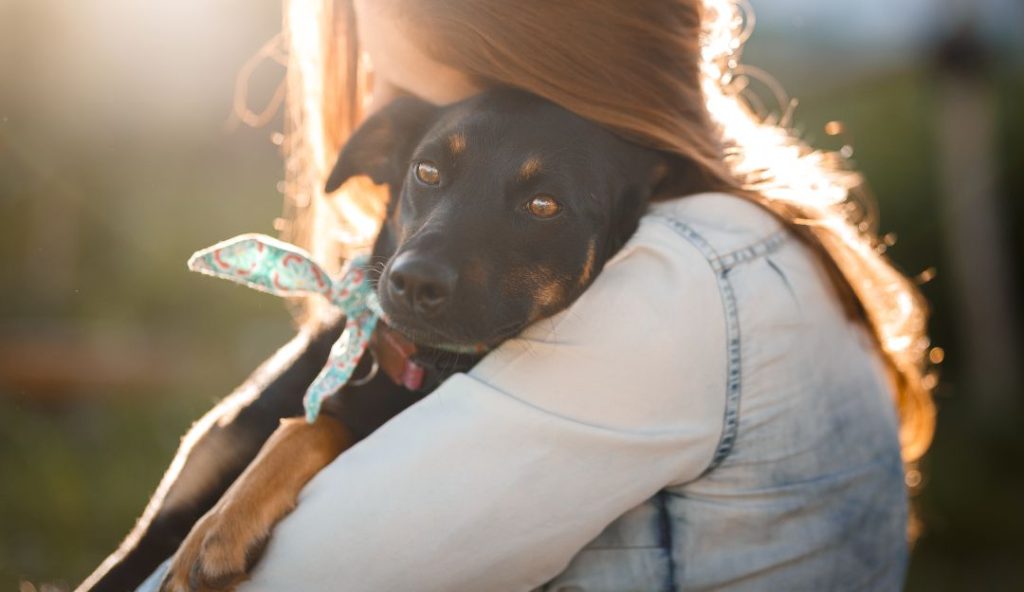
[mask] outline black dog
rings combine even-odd
[[[368,355],[355,374],[373,376],[364,384],[347,386],[326,401],[321,418],[313,424],[280,418],[301,416],[301,394],[319,371],[342,327],[340,322],[311,337],[301,335],[254,374],[250,381],[200,421],[188,436],[145,513],[125,542],[79,589],[130,591],[178,548],[165,589],[226,589],[243,579],[260,552],[272,526],[292,508],[301,486],[340,452],[425,395],[452,373],[470,368],[482,354],[534,322],[563,310],[578,298],[633,232],[650,199],[697,191],[690,163],[628,142],[601,127],[551,103],[521,91],[499,88],[443,108],[408,97],[400,98],[367,120],[344,147],[326,187],[332,192],[353,176],[366,175],[391,189],[387,217],[374,247],[374,260],[385,264],[373,271],[386,322],[377,334],[406,341],[390,349],[401,350],[426,373],[414,386],[397,379],[394,372],[377,373]],[[292,474],[285,486],[262,487],[265,475]]]

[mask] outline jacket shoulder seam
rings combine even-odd
[[[698,479],[715,469],[731,452],[737,436],[739,417],[739,405],[742,387],[741,374],[741,354],[739,318],[735,294],[728,272],[730,268],[724,266],[722,257],[704,237],[689,225],[673,217],[657,214],[650,217],[666,224],[675,232],[701,252],[713,270],[722,300],[726,330],[726,400],[722,432],[711,461],[698,477]],[[754,244],[759,245],[773,237]]]

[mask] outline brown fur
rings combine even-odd
[[[503,290],[506,294],[529,293],[533,301],[533,306],[529,316],[533,320],[540,318],[546,311],[564,306],[568,294],[567,287],[572,279],[559,277],[549,269],[542,267],[537,268],[521,268],[508,273],[503,282]]]
[[[521,181],[527,181],[540,172],[542,165],[541,160],[536,157],[529,157],[521,166],[519,172],[519,177]]]
[[[341,423],[322,414],[315,423],[309,424],[303,419],[285,419],[264,446],[258,455],[213,508],[196,524],[173,558],[171,567],[162,588],[166,592],[230,590],[244,580],[249,569],[259,557],[274,525],[295,507],[299,492],[312,477],[352,444],[352,438]]]
[[[545,283],[535,292],[534,299],[537,306],[542,309],[546,309],[554,305],[558,304],[563,300],[565,293],[564,287],[560,281],[556,280],[552,280]]]
[[[584,268],[580,276],[578,283],[579,287],[584,287],[590,279],[592,275],[596,256],[595,247],[595,242],[592,238],[588,244],[587,257]]]
[[[449,150],[450,150],[453,156],[457,156],[466,150],[466,136],[460,131],[449,136],[448,141]]]

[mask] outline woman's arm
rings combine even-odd
[[[667,485],[693,479],[708,467],[720,438],[725,397],[726,349],[721,296],[707,260],[691,245],[660,223],[645,220],[638,232],[572,308],[534,326],[489,355],[467,375],[458,374],[335,461],[305,488],[297,510],[281,523],[251,581],[240,588],[246,592],[292,589],[300,582],[303,590],[530,590],[557,575],[573,556],[608,524]]]

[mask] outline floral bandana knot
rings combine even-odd
[[[367,274],[368,256],[353,258],[340,278],[331,278],[304,250],[266,235],[246,234],[235,237],[194,253],[187,263],[190,270],[230,280],[258,290],[279,296],[296,296],[314,293],[322,294],[346,315],[345,330],[332,348],[327,363],[307,390],[304,401],[307,422],[313,422],[319,413],[323,399],[331,395],[348,382],[364,352],[382,314],[379,301]]]

